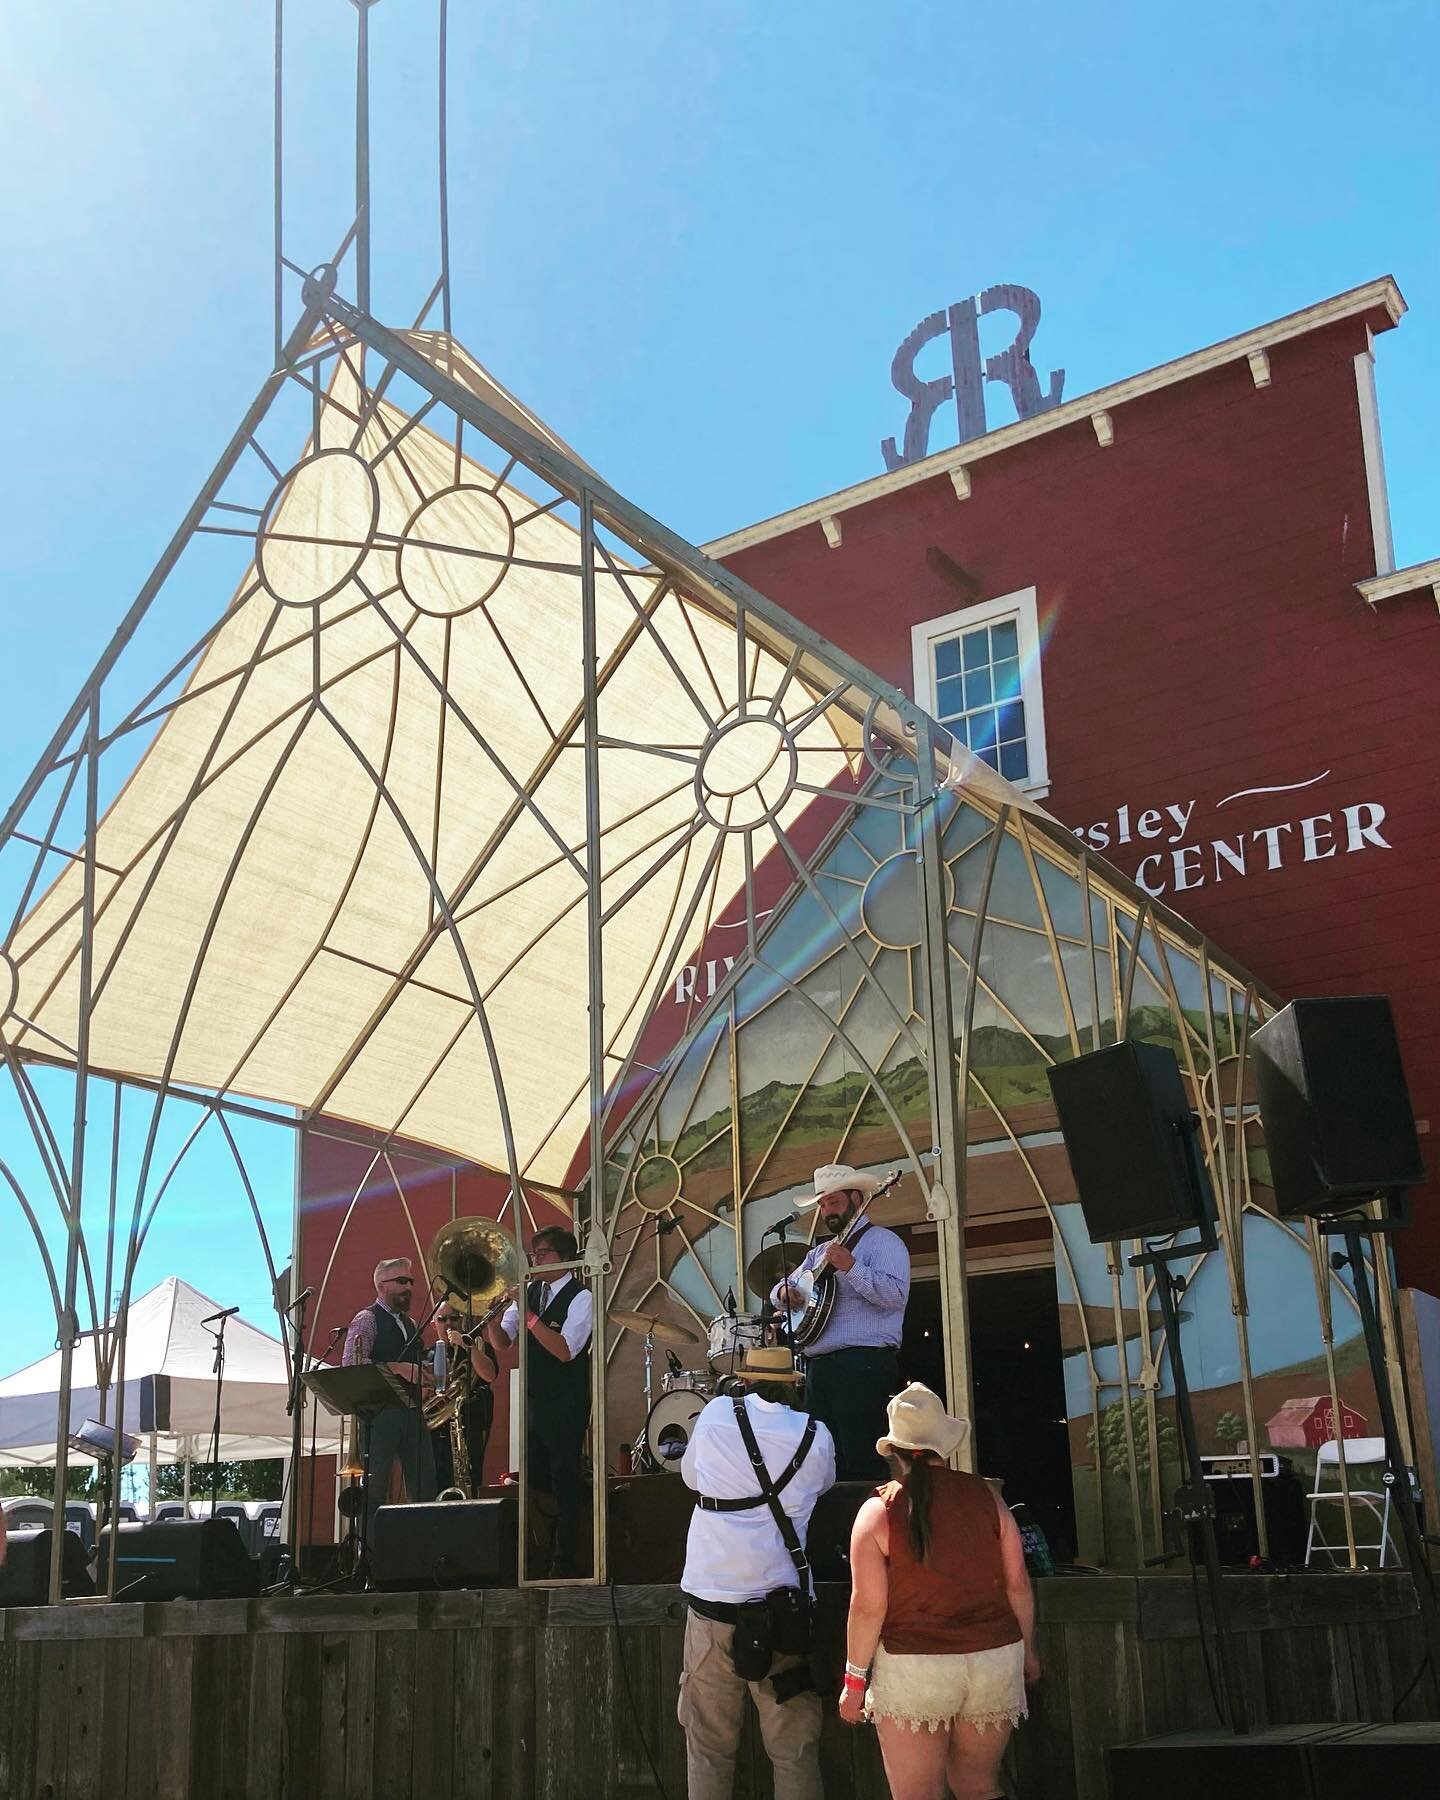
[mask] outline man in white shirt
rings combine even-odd
[[[734,1669],[733,1645],[739,1608],[781,1588],[798,1586],[800,1578],[772,1510],[764,1497],[730,1397],[711,1400],[700,1414],[681,1464],[683,1479],[702,1496],[690,1524],[682,1586],[688,1606],[678,1717],[686,1738],[689,1800],[729,1800],[748,1687],[773,1769],[775,1800],[822,1800],[819,1754],[821,1703],[812,1689],[781,1701],[775,1682],[801,1667],[802,1657],[777,1653],[765,1678],[746,1681]],[[817,1420],[802,1461],[796,1462],[812,1420],[792,1407],[800,1379],[787,1349],[748,1349],[736,1373],[746,1384],[744,1409],[766,1468],[802,1546],[816,1501],[835,1481],[835,1447],[828,1429]],[[740,1510],[708,1510],[706,1501],[758,1500]]]
[[[593,1331],[593,1294],[569,1269],[560,1269],[554,1278],[530,1282],[525,1298],[527,1412],[527,1467],[531,1490],[553,1494],[557,1510],[550,1574],[557,1577],[579,1576],[582,1572],[579,1539],[586,1497],[582,1450],[590,1412],[590,1343]],[[579,1254],[575,1237],[561,1226],[546,1226],[535,1232],[531,1245],[531,1263],[539,1272],[549,1265],[574,1262]],[[485,1335],[498,1357],[520,1334],[520,1308],[513,1302],[499,1320],[488,1325]]]

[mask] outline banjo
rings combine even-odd
[[[787,1284],[792,1295],[799,1295],[798,1303],[786,1309],[786,1338],[796,1348],[803,1348],[815,1340],[828,1324],[836,1299],[836,1273],[826,1258],[812,1270],[798,1272],[788,1277]],[[873,1202],[891,1189],[902,1179],[903,1171],[896,1168],[865,1200],[840,1237],[831,1241],[845,1245]]]

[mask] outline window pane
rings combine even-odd
[[[952,637],[939,641],[934,648],[935,669],[937,677],[942,678],[959,674],[961,666],[959,638]]]
[[[982,748],[978,749],[976,753],[980,758],[990,766],[998,770],[998,754],[996,746],[992,744]]]
[[[948,727],[952,732],[957,742],[968,747],[969,739],[969,721],[962,716],[948,722]]]
[[[996,700],[1001,702],[1018,698],[1021,690],[1021,683],[1018,661],[1010,658],[1003,660],[997,660],[994,671],[994,695]]]
[[[1028,778],[1028,756],[1025,742],[1021,741],[1004,744],[1000,750],[1000,771],[1008,780],[1021,781]]]
[[[999,741],[1003,743],[1023,739],[1025,734],[1025,723],[1023,702],[1012,702],[999,708]]]
[[[997,661],[1003,658],[1018,656],[1018,634],[1016,621],[1012,619],[991,626],[992,654]]]
[[[949,679],[940,679],[937,684],[937,714],[942,718],[961,710],[963,705],[962,679],[958,675]]]
[[[967,671],[964,677],[964,694],[966,711],[972,711],[977,708],[989,706],[993,701],[990,672],[988,667],[973,671]]]
[[[982,753],[987,748],[992,748],[996,742],[996,714],[992,709],[972,715],[969,719],[971,748]],[[993,761],[993,756],[987,759]]]
[[[988,628],[982,627],[962,635],[964,669],[969,670],[983,667],[990,661]]]

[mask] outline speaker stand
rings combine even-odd
[[[1204,1479],[1193,1412],[1184,1365],[1177,1300],[1185,1285],[1172,1274],[1170,1262],[1217,1246],[1213,1226],[1207,1218],[1198,1241],[1161,1248],[1153,1247],[1128,1259],[1132,1267],[1154,1269],[1164,1336],[1170,1360],[1185,1466],[1185,1483],[1176,1493],[1176,1512],[1182,1522],[1198,1530],[1214,1621],[1222,1700],[1226,1723],[1237,1737],[1248,1732],[1248,1720],[1230,1626],[1216,1537],[1214,1500]],[[1193,1560],[1193,1536],[1189,1550]]]
[[[1346,1252],[1332,1252],[1330,1260],[1334,1269],[1350,1268],[1380,1414],[1386,1461],[1384,1482],[1391,1491],[1394,1511],[1398,1512],[1433,1680],[1440,1691],[1440,1620],[1426,1546],[1428,1541],[1421,1527],[1399,1429],[1385,1357],[1383,1341],[1364,1256],[1364,1239],[1370,1238],[1372,1255],[1378,1258],[1384,1234],[1410,1222],[1405,1207],[1399,1206],[1380,1220],[1365,1215],[1327,1216],[1316,1219],[1320,1230],[1328,1237],[1343,1236]]]

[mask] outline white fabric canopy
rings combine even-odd
[[[158,1460],[167,1463],[208,1455],[215,1408],[214,1337],[198,1321],[219,1310],[215,1303],[178,1277],[170,1277],[132,1302],[127,1318],[125,1430],[141,1434],[141,1381],[146,1376],[168,1378],[168,1430],[158,1433]],[[228,1461],[286,1456],[291,1450],[291,1427],[286,1407],[288,1388],[285,1357],[281,1343],[235,1315],[226,1321],[220,1457]],[[48,1466],[54,1463],[60,1360],[58,1351],[0,1381],[0,1465]],[[74,1351],[70,1428],[102,1416],[95,1339],[87,1336]],[[333,1419],[321,1410],[317,1448],[325,1454],[337,1450]],[[113,1426],[115,1415],[113,1386],[103,1412]]]
[[[258,523],[256,558],[184,692],[99,823],[92,1068],[266,1099],[406,1136],[500,1169],[561,1187],[590,1117],[580,537],[571,522],[361,388],[343,362],[321,410],[317,443]],[[736,625],[615,556],[596,573],[604,1025],[611,1076],[643,1030],[651,995],[665,988],[746,876],[745,808],[788,830],[821,788],[852,770],[860,726],[765,647],[737,641]],[[3,1029],[22,1053],[62,1060],[76,1040],[82,871],[73,862],[34,907],[13,938],[19,997]],[[424,350],[497,405],[497,390],[468,357]],[[768,713],[789,741],[761,721],[737,731],[737,707]]]

